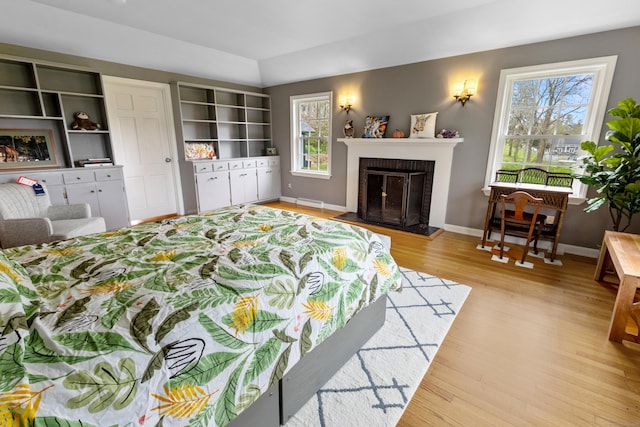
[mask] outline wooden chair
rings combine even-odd
[[[500,199],[501,207],[501,228],[500,251],[500,259],[503,259],[504,247],[504,239],[506,234],[526,238],[523,254],[520,263],[524,264],[529,249],[529,245],[532,240],[534,241],[534,251],[537,255],[537,242],[543,227],[546,220],[546,215],[539,214],[540,206],[543,201],[543,198],[537,198],[524,191],[517,191],[512,193],[502,195]],[[528,212],[524,210],[528,205],[533,205],[533,212]],[[507,205],[513,206],[513,210],[507,209]]]

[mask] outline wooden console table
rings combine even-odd
[[[610,231],[605,231],[604,237],[595,274],[595,280],[602,280],[608,266],[612,263],[620,282],[613,310],[609,331],[609,340],[619,342],[626,340],[640,343],[640,336],[626,333],[626,328],[629,316],[635,313],[635,322],[639,324],[640,314],[640,302],[634,303],[635,292],[640,286],[640,235]]]
[[[500,226],[499,222],[494,222],[496,206],[500,201],[500,196],[504,194],[509,194],[518,190],[525,191],[535,197],[544,199],[540,207],[554,210],[556,213],[553,224],[546,224],[539,238],[552,241],[552,250],[550,254],[550,258],[552,262],[555,260],[556,253],[565,212],[567,208],[569,195],[572,194],[572,188],[538,184],[499,182],[495,182],[490,185],[491,189],[489,198],[482,242],[482,246],[485,246],[492,230],[500,230]]]

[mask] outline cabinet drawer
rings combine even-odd
[[[256,163],[257,167],[265,167],[269,165],[269,159],[265,158],[260,158],[256,160]]]
[[[194,169],[195,173],[211,172],[213,170],[212,165],[211,163],[195,163],[194,165]]]
[[[96,181],[111,181],[120,180],[122,179],[122,175],[120,170],[98,170],[96,171],[95,172],[95,177]]]
[[[45,174],[41,175],[37,174],[31,174],[27,176],[42,183],[46,186],[63,185],[63,178],[61,174]]]
[[[213,171],[215,172],[220,171],[224,171],[229,169],[229,167],[228,162],[214,162],[213,165]]]
[[[255,159],[250,159],[252,160],[243,160],[243,168],[255,168],[257,165],[257,163]]]
[[[279,166],[280,164],[280,158],[278,157],[271,157],[273,158],[269,158],[269,165],[272,166]]]
[[[95,181],[94,171],[75,171],[73,172],[69,172],[63,173],[63,179],[65,184],[69,184],[91,182]]]
[[[238,160],[234,161],[230,161],[228,162],[229,168],[229,170],[233,170],[242,169],[243,167],[243,161],[241,160]]]

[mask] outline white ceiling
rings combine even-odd
[[[393,2],[376,0],[190,0],[2,0],[3,24],[0,28],[0,41],[30,47],[243,84],[266,86],[416,62],[450,56],[631,26],[640,25],[640,0],[624,0],[608,3],[598,0],[399,0]]]

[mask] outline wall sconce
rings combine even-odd
[[[477,85],[477,81],[473,80],[464,80],[456,83],[454,87],[454,98],[458,101],[464,106],[466,102],[470,99],[470,97],[476,93]]]
[[[353,103],[353,98],[351,95],[347,95],[340,98],[340,108],[348,114],[351,109],[352,109]]]

